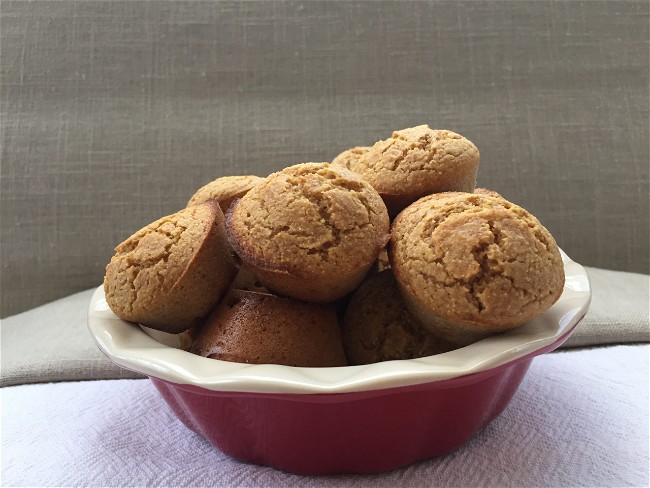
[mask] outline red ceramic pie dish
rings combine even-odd
[[[365,473],[388,471],[413,462],[449,452],[462,445],[503,411],[515,393],[534,357],[557,348],[566,341],[587,311],[591,295],[589,281],[584,268],[563,254],[566,278],[564,291],[557,303],[540,317],[514,330],[488,338],[466,347],[427,358],[334,368],[302,368],[274,365],[250,365],[203,358],[176,348],[164,336],[118,318],[107,307],[101,287],[96,290],[89,307],[89,329],[101,351],[120,366],[147,375],[181,421],[224,453],[237,459],[302,474]]]

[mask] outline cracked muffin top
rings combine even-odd
[[[432,195],[419,200],[403,211],[394,222],[389,250],[390,262],[405,298],[412,296],[443,321],[468,323],[495,330],[521,325],[548,309],[561,295],[564,283],[564,271],[560,252],[552,236],[533,215],[522,208],[503,199],[489,195],[452,192]]]
[[[433,130],[426,124],[393,132],[390,138],[379,141],[369,148],[354,148],[342,153],[333,161],[333,165],[344,167],[360,175],[370,183],[384,199],[391,215],[395,215],[402,209],[419,198],[432,193],[451,191],[473,191],[480,157],[477,147],[465,137],[448,130]]]
[[[187,207],[198,205],[210,200],[216,200],[225,214],[234,200],[243,196],[256,184],[264,180],[263,178],[252,175],[246,175],[244,176],[227,176],[218,178],[202,187],[192,196],[187,205]]]
[[[233,206],[228,217],[228,228],[233,246],[242,259],[261,269],[283,272],[298,276],[327,275],[361,268],[373,262],[388,240],[389,221],[386,208],[377,192],[359,176],[345,169],[333,167],[326,163],[306,163],[289,167],[271,175],[263,182],[257,185]]]
[[[349,170],[354,171],[354,169],[358,163],[359,158],[370,150],[372,148],[365,146],[357,146],[344,151],[338,155],[332,160],[331,165],[339,167],[343,167]]]
[[[198,319],[207,313],[227,289],[237,270],[232,253],[226,239],[223,213],[216,202],[210,201],[162,218],[141,229],[115,248],[115,254],[106,268],[104,287],[107,302],[116,315],[126,320],[137,322],[159,330],[176,333],[187,329]]]
[[[113,268],[122,264],[126,267],[125,271],[129,271],[124,285],[130,287],[133,295],[133,300],[129,300],[129,305],[133,304],[141,284],[156,282],[158,290],[163,291],[169,290],[177,281],[183,272],[188,261],[195,253],[201,244],[211,221],[209,207],[196,207],[160,219],[134,234],[115,248],[116,253],[109,266]]]

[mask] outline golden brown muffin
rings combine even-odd
[[[358,159],[370,149],[370,147],[355,147],[344,151],[334,158],[331,163],[333,166],[342,167],[349,170],[354,170],[352,169],[357,163]]]
[[[219,204],[224,214],[226,213],[234,200],[243,196],[256,184],[264,180],[261,177],[250,175],[244,176],[228,176],[218,178],[202,187],[192,196],[187,205],[189,207],[203,203],[209,200],[216,200]]]
[[[554,239],[536,218],[522,208],[503,199],[487,195],[462,193],[441,193],[422,198],[403,211],[393,223],[388,252],[392,268],[408,309],[417,321],[439,336],[460,345],[465,345],[492,334],[519,326],[547,310],[562,294],[564,282],[564,269],[560,253]]]
[[[480,156],[477,147],[463,136],[447,130],[432,130],[427,124],[393,132],[392,137],[378,142],[357,158],[348,158],[349,169],[359,174],[371,184],[383,198],[391,216],[395,216],[404,208],[419,198],[433,193],[451,191],[474,192]]]
[[[347,362],[343,350],[340,332],[334,308],[330,306],[302,302],[288,298],[283,298],[272,295],[232,289],[207,320],[192,348],[193,353],[210,358],[234,362],[261,364],[277,364],[290,366],[319,367],[347,366]]]
[[[342,335],[344,348],[350,365],[367,364],[390,360],[411,359],[438,354],[452,350],[456,346],[436,337],[413,320],[407,311],[391,270],[386,270],[365,281],[354,293],[346,310]]]
[[[185,209],[156,221],[137,232],[115,248],[116,253],[106,268],[104,287],[107,303],[116,315],[123,319],[139,323],[151,328],[171,333],[179,333],[187,329],[209,312],[226,291],[237,271],[233,255],[225,237],[224,216],[217,202],[210,201],[201,205]]]
[[[307,301],[324,303],[333,301],[352,291],[361,281],[387,242],[389,223],[387,211],[379,195],[369,184],[353,172],[324,163],[308,163],[292,166],[271,175],[232,206],[226,220],[231,244],[244,263],[250,267],[264,287],[279,294]]]

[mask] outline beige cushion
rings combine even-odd
[[[29,383],[57,381],[117,378],[135,378],[141,376],[117,367],[100,353],[87,330],[87,308],[94,288],[2,320],[2,369],[1,386]],[[650,342],[650,332],[648,322],[648,293],[649,277],[645,275],[592,268],[587,268],[593,291],[591,307],[585,318],[565,346],[569,347],[642,342]]]

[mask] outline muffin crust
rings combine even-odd
[[[117,246],[115,254],[106,268],[104,287],[107,302],[115,314],[126,320],[137,322],[152,328],[172,333],[179,333],[187,329],[208,312],[224,293],[234,277],[237,269],[226,239],[223,213],[216,202],[211,201],[201,205],[185,209],[172,215],[160,219],[145,227]]]
[[[280,364],[290,366],[316,367],[346,366],[347,362],[343,350],[339,328],[334,307],[326,305],[319,305],[271,295],[240,290],[231,290],[207,320],[193,346],[191,352],[206,357],[235,362],[258,364]]]
[[[390,270],[386,270],[365,281],[354,293],[346,311],[343,328],[343,342],[348,362],[352,365],[373,363],[382,361],[418,358],[442,353],[454,349],[453,345],[435,336],[418,324],[409,314],[402,299],[393,274]]]
[[[328,302],[339,298],[356,287],[387,242],[389,222],[386,209],[381,199],[371,186],[357,175],[345,169],[333,167],[327,163],[307,163],[290,167],[272,175],[255,187],[233,206],[228,216],[228,229],[231,244],[243,261],[248,264],[264,286],[279,293],[307,301]]]
[[[192,196],[187,205],[187,207],[198,205],[210,200],[216,200],[219,204],[224,214],[226,213],[234,200],[243,196],[256,184],[264,180],[261,177],[250,175],[244,176],[227,176],[218,178],[202,187]]]
[[[334,158],[331,162],[332,166],[342,167],[349,170],[354,171],[358,163],[359,158],[370,150],[372,148],[365,146],[358,146],[344,151]]]
[[[394,222],[389,250],[389,258],[408,308],[420,323],[442,337],[460,344],[466,344],[490,334],[521,325],[548,309],[560,296],[564,283],[563,263],[554,239],[535,217],[522,208],[503,199],[489,195],[460,193],[441,193],[422,198],[403,211]]]
[[[383,198],[391,215],[395,215],[409,204],[421,197],[435,192],[457,191],[470,192],[474,190],[480,155],[475,145],[463,136],[447,130],[433,130],[427,124],[393,132],[391,138],[379,141],[357,158],[345,158],[350,170],[359,174],[371,184]]]

